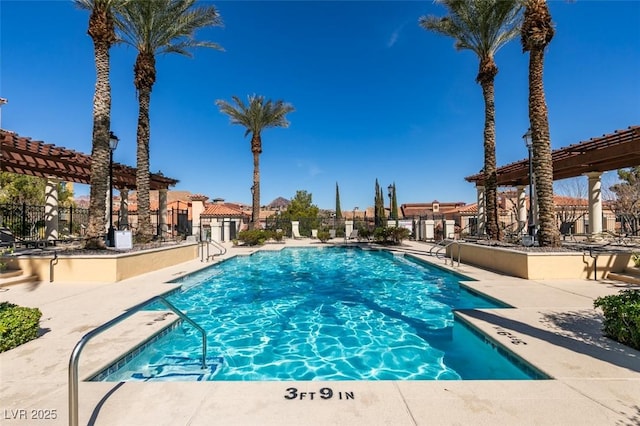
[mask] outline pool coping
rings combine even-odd
[[[302,418],[306,424],[561,424],[630,424],[639,419],[640,367],[636,367],[640,353],[601,337],[593,325],[598,323],[598,314],[592,307],[593,298],[634,286],[606,280],[522,280],[463,265],[457,271],[476,280],[464,283],[475,291],[493,296],[515,307],[494,312],[461,312],[477,327],[524,359],[553,376],[554,380],[518,381],[318,382],[265,382],[129,383],[124,384],[84,382],[80,385],[80,423],[109,424],[209,424],[213,419],[224,424],[299,424]],[[43,312],[42,326],[51,330],[40,338],[0,355],[0,373],[3,384],[0,394],[3,405],[2,420],[12,420],[11,424],[29,424],[18,417],[31,415],[30,410],[56,410],[57,417],[46,424],[67,424],[66,366],[71,350],[84,331],[116,316],[119,311],[167,290],[166,281],[203,267],[202,263],[193,261],[117,283],[90,285],[65,283],[13,286],[0,297],[27,306],[39,306]],[[336,392],[354,392],[355,399],[310,400],[308,396],[288,401],[284,396],[291,386],[302,392],[316,392],[323,387],[330,387]],[[287,240],[284,246],[315,245],[314,241]],[[428,251],[429,246],[408,241],[411,250]],[[571,317],[581,315],[588,319],[587,323],[571,322]],[[511,334],[496,334],[496,325]],[[528,344],[513,344],[514,336]],[[442,259],[426,258],[442,266]]]

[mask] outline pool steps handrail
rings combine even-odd
[[[460,242],[456,240],[450,241],[447,243],[445,242],[449,240],[443,240],[432,247],[429,252],[430,255],[435,255],[438,259],[441,251],[445,250],[451,246],[455,245],[458,249],[457,253],[458,257],[457,266],[460,267],[460,260],[461,256],[460,254],[461,250],[461,246]],[[451,259],[451,266],[454,267],[454,254],[452,248]],[[432,250],[437,247],[438,248],[434,254],[432,254]],[[445,256],[445,265],[447,264],[447,260]],[[440,243],[445,244],[440,246]]]
[[[155,296],[129,309],[125,312],[92,330],[83,336],[73,349],[69,363],[68,379],[69,399],[69,426],[78,426],[78,367],[79,357],[83,348],[88,341],[97,335],[108,329],[137,312],[147,305],[157,301],[162,303],[182,319],[189,323],[201,333],[202,337],[202,369],[206,369],[206,359],[207,347],[206,334],[205,330],[184,313],[177,308],[162,296]]]
[[[228,251],[223,245],[218,242],[208,239],[210,240],[201,240],[200,243],[199,248],[201,255],[201,262],[207,262],[215,257],[215,255],[223,256]],[[211,254],[209,252],[209,246],[211,245],[219,251],[219,253]],[[206,257],[205,254],[205,247],[206,249]]]
[[[443,245],[447,244],[448,240],[447,239],[443,239],[432,245],[432,247],[430,249],[428,254],[431,256],[435,256],[438,257],[438,252],[439,252]],[[437,250],[436,254],[432,251]]]

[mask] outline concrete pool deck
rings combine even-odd
[[[477,280],[465,282],[468,287],[512,305],[514,309],[463,311],[458,315],[490,338],[550,376],[553,380],[523,381],[236,382],[125,383],[81,382],[79,388],[79,424],[114,425],[433,425],[640,425],[640,353],[601,336],[601,317],[593,307],[593,298],[640,286],[605,280],[527,280],[501,275],[462,264],[456,271]],[[40,324],[45,333],[37,339],[0,355],[0,425],[68,424],[68,362],[73,348],[84,334],[136,304],[178,286],[165,283],[176,277],[212,265],[195,260],[115,283],[60,283],[20,284],[0,289],[0,300],[38,308],[43,312]],[[80,378],[86,377],[174,319],[156,311],[136,314],[87,344],[80,358]],[[426,255],[431,245],[407,241],[401,249],[444,268],[444,261]],[[285,244],[267,244],[264,250],[295,246],[318,245],[317,239],[287,240]],[[229,247],[226,257],[256,251],[251,249]],[[319,392],[323,388],[332,390],[332,399],[322,399]]]

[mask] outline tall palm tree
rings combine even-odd
[[[538,237],[540,246],[556,247],[561,245],[559,231],[556,225],[555,209],[553,199],[553,168],[547,106],[543,83],[544,52],[554,35],[554,30],[549,10],[545,0],[527,0],[524,15],[524,19],[521,31],[521,40],[524,51],[529,51],[529,115],[533,149],[533,163],[540,228]]]
[[[294,107],[280,100],[274,102],[270,100],[265,101],[265,97],[253,94],[248,97],[248,105],[236,96],[231,96],[235,105],[223,100],[217,100],[216,104],[222,113],[229,115],[232,124],[239,124],[246,128],[245,137],[251,133],[251,151],[253,155],[253,167],[252,206],[252,220],[250,227],[255,230],[259,225],[260,199],[260,180],[259,157],[262,152],[262,144],[261,133],[263,129],[273,127],[287,128],[289,123],[286,119],[286,115],[294,111]]]
[[[484,143],[484,182],[486,193],[487,219],[487,231],[490,238],[496,240],[501,239],[501,231],[498,220],[497,181],[495,143],[495,107],[494,80],[499,70],[493,58],[499,49],[518,35],[522,6],[518,0],[438,0],[447,8],[449,15],[443,18],[432,16],[424,16],[419,19],[419,25],[423,28],[455,39],[455,47],[459,50],[471,50],[479,57],[479,69],[476,79],[482,88],[485,105]]]
[[[194,38],[196,31],[203,28],[223,25],[218,12],[212,5],[194,7],[195,0],[130,0],[117,16],[117,29],[124,42],[136,48],[138,53],[134,67],[134,82],[137,92],[139,104],[139,112],[137,130],[137,167],[136,180],[138,207],[138,228],[137,241],[146,242],[152,238],[153,232],[151,225],[149,192],[150,188],[149,157],[150,127],[149,112],[151,91],[156,80],[156,54],[175,53],[191,57],[190,49],[196,47],[205,47],[222,50],[215,42],[199,41]]]
[[[111,98],[111,91],[109,79],[110,69],[110,48],[116,41],[113,12],[123,5],[127,0],[75,0],[75,4],[81,8],[90,11],[88,33],[93,40],[96,71],[96,82],[93,101],[93,126],[91,164],[89,217],[86,247],[91,249],[106,248],[104,240],[100,237],[105,233],[106,194],[108,189],[109,145]]]

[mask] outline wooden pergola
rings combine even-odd
[[[35,141],[30,138],[21,136],[13,132],[0,129],[0,170],[8,172],[45,178],[54,176],[63,181],[86,184],[90,184],[91,166],[92,161],[90,156],[73,150],[40,141]],[[136,189],[136,169],[119,163],[113,163],[113,187],[119,189]],[[178,180],[169,178],[157,173],[150,173],[150,190],[166,189],[177,184]]]
[[[559,180],[579,176],[592,172],[603,172],[640,165],[640,126],[636,125],[623,130],[618,131],[552,151],[553,171],[553,180]],[[497,168],[497,186],[523,186],[529,184],[528,158]],[[466,181],[474,183],[478,186],[484,185],[484,176],[482,172],[465,178]]]

